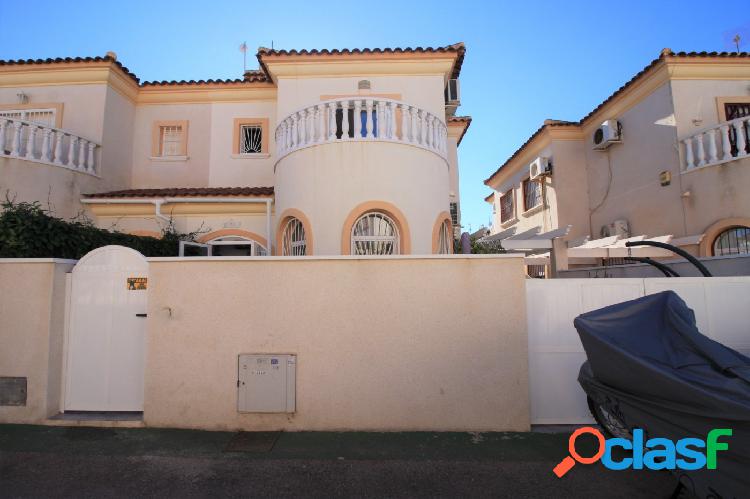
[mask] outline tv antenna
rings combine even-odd
[[[739,34],[735,34],[735,35],[732,40],[734,42],[738,55],[740,52],[740,45],[741,37]]]
[[[246,60],[247,49],[248,49],[246,42],[244,42],[239,46],[239,50],[243,53],[243,74],[247,71]]]

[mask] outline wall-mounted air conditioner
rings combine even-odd
[[[450,79],[445,89],[445,103],[446,111],[448,115],[454,115],[457,109],[460,104],[460,85],[458,79]]]
[[[593,149],[601,150],[608,148],[611,144],[622,142],[622,127],[618,120],[611,119],[602,123],[593,134],[592,139]]]
[[[623,219],[619,219],[609,224],[602,226],[600,231],[601,237],[605,237],[618,236],[621,238],[625,238],[630,237],[630,233],[629,224],[627,220]]]
[[[530,180],[534,180],[539,178],[551,172],[551,163],[548,157],[538,157],[530,163],[529,168],[529,174]]]

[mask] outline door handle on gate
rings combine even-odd
[[[147,314],[145,313],[136,313],[135,315],[136,317],[145,318],[147,317]]]

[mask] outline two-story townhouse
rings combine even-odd
[[[0,187],[18,200],[48,202],[57,216],[70,217],[84,211],[99,227],[157,237],[169,224],[180,233],[200,232],[199,240],[214,255],[430,254],[452,252],[454,233],[460,225],[457,148],[472,119],[456,115],[458,80],[465,52],[463,43],[438,48],[288,51],[260,48],[257,54],[259,67],[234,80],[141,82],[111,54],[94,58],[0,61]]]
[[[520,233],[546,232],[570,226],[567,243],[606,236],[673,236],[672,242],[697,256],[716,256],[750,252],[750,199],[745,192],[750,185],[750,53],[676,53],[666,48],[660,56],[577,123],[549,119],[500,167],[484,183],[494,190],[485,200],[493,205],[493,235],[498,239]]]

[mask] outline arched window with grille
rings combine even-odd
[[[359,217],[352,227],[351,236],[351,254],[356,255],[387,255],[400,254],[400,237],[397,225],[390,217],[381,212],[374,211],[366,213]]]
[[[266,248],[257,241],[241,236],[220,236],[207,242],[211,247],[211,256],[266,256],[268,253]]]
[[[452,239],[451,234],[451,225],[449,220],[444,220],[441,225],[439,231],[438,235],[437,252],[439,254],[450,254],[451,252]]]
[[[298,219],[290,216],[284,226],[282,238],[282,256],[305,256],[307,253],[307,246],[304,227],[302,222]]]
[[[714,256],[718,256],[738,254],[750,254],[750,227],[742,226],[736,226],[727,229],[720,233],[715,239],[713,243],[713,252]]]

